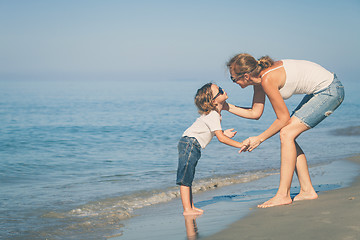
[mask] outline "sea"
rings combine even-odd
[[[175,184],[178,156],[177,145],[182,133],[199,117],[193,100],[196,90],[208,82],[197,80],[155,81],[145,80],[129,81],[125,79],[111,80],[88,80],[30,79],[14,80],[0,79],[0,239],[105,239],[114,232],[122,232],[123,222],[134,217],[134,211],[165,203],[179,198],[179,189]],[[276,135],[260,145],[256,150],[239,154],[237,149],[220,143],[215,138],[202,152],[202,156],[197,167],[193,190],[195,194],[235,184],[242,184],[266,177],[279,171],[280,161],[280,138]],[[324,165],[359,153],[360,133],[360,106],[359,85],[356,80],[348,79],[342,81],[344,85],[346,94],[344,102],[334,113],[313,129],[302,134],[297,140],[307,156],[309,165]],[[263,116],[258,120],[244,119],[223,111],[222,129],[234,128],[237,132],[234,139],[240,141],[263,132],[276,119],[271,105],[267,100]],[[239,106],[250,107],[252,100],[252,88],[242,89],[226,78],[212,82],[221,86],[229,95],[228,102]],[[295,96],[285,101],[290,111],[296,107],[303,96]]]

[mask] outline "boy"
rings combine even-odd
[[[201,149],[206,147],[215,135],[220,142],[240,149],[239,153],[246,149],[248,143],[241,143],[231,139],[237,133],[231,129],[222,131],[221,124],[221,112],[225,103],[228,98],[226,92],[216,85],[211,83],[208,83],[198,90],[195,97],[195,103],[201,116],[184,132],[178,144],[179,158],[176,183],[180,186],[180,192],[183,208],[183,215],[201,215],[204,211],[195,207],[193,203],[191,186],[194,178],[196,165],[201,156]]]

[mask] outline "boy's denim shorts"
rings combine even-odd
[[[306,125],[311,128],[315,127],[319,123],[328,116],[333,113],[334,110],[338,108],[344,99],[345,94],[344,92],[344,88],[340,81],[337,78],[334,74],[334,79],[332,83],[326,88],[317,92],[305,96],[297,107],[292,114],[298,118]]]
[[[179,157],[178,164],[177,177],[176,184],[191,187],[194,178],[196,165],[201,156],[201,147],[196,138],[184,136],[179,141],[178,145]]]

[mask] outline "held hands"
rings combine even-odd
[[[248,151],[250,152],[260,145],[262,141],[258,136],[253,136],[255,137],[250,137],[242,142],[243,145],[239,151],[239,153]],[[234,131],[234,128],[230,129],[228,129],[223,131],[223,133],[226,137],[231,138],[232,138],[236,135],[237,131]]]
[[[230,129],[228,129],[223,131],[224,135],[227,137],[231,138],[235,136],[237,132],[238,131],[234,131],[233,132],[234,128]]]
[[[244,151],[248,151],[250,152],[260,145],[262,142],[262,140],[257,136],[253,136],[255,137],[250,137],[243,142],[248,141],[249,141],[249,145],[247,147]]]

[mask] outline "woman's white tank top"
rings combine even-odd
[[[283,65],[265,72],[261,77],[270,72],[279,68],[284,67],[286,74],[286,80],[284,86],[279,90],[281,95],[283,99],[287,99],[295,94],[311,94],[321,90],[329,86],[334,79],[334,75],[330,72],[321,66],[315,63],[309,61],[303,60],[293,60],[287,59],[282,61]]]

